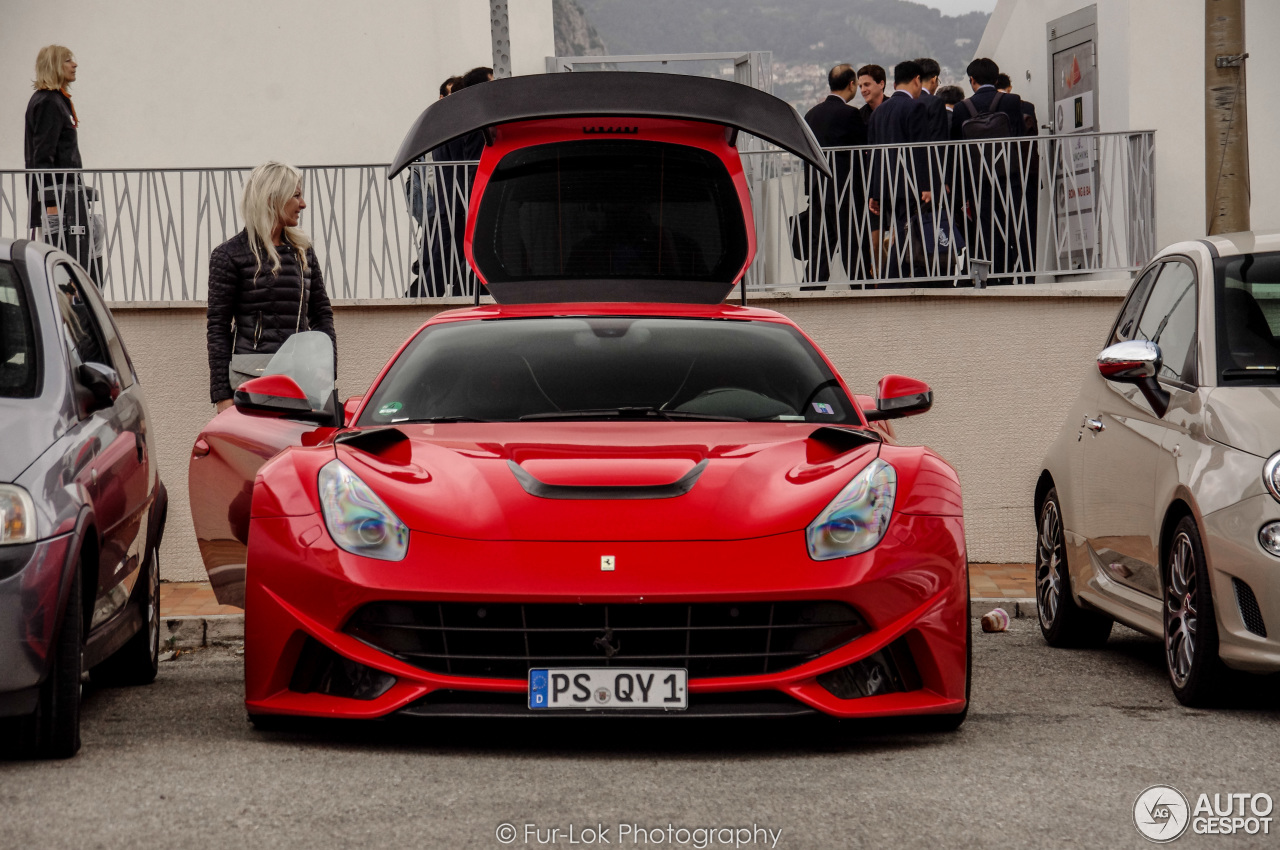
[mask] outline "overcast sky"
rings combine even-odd
[[[996,5],[997,0],[918,0],[926,5],[940,10],[947,15],[957,15],[973,11],[992,12]]]

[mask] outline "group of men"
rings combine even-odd
[[[929,267],[928,256],[957,256],[967,244],[970,255],[992,260],[994,273],[1032,269],[1032,241],[1009,223],[1015,217],[1034,226],[1035,215],[1026,216],[1028,204],[1034,209],[1034,187],[1024,185],[1030,151],[1002,142],[968,147],[965,159],[952,148],[923,146],[916,143],[1006,139],[1038,134],[1035,107],[1011,92],[1011,82],[990,58],[975,59],[966,69],[972,94],[967,99],[956,85],[939,88],[940,66],[936,60],[924,58],[901,62],[893,68],[893,90],[886,93],[887,75],[879,65],[836,65],[828,74],[830,95],[804,115],[818,142],[825,148],[864,147],[863,151],[838,151],[831,154],[834,179],[808,174],[809,211],[797,217],[794,248],[806,261],[806,281],[828,281],[832,256],[839,251],[851,279],[909,277]],[[849,104],[858,93],[865,103],[858,109]]]

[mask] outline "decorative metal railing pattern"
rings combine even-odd
[[[744,150],[742,157],[753,204],[758,250],[745,282],[749,291],[831,285],[862,287],[970,284],[975,271],[988,271],[993,280],[1028,282],[1039,276],[1137,269],[1155,252],[1154,139],[1151,131],[828,150],[836,181],[810,173],[794,155],[776,150]],[[242,228],[238,203],[249,168],[152,170],[0,171],[0,238],[29,236],[29,181],[39,180],[46,187],[45,201],[67,215],[41,216],[44,238],[83,259],[111,301],[200,301],[206,297],[209,252]],[[474,163],[424,163],[389,181],[384,164],[303,167],[306,202],[302,225],[312,238],[331,298],[355,299],[474,294],[476,281],[461,251]],[[869,200],[879,201],[879,217]]]

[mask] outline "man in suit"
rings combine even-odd
[[[942,100],[935,96],[939,85],[940,64],[932,58],[921,58],[914,61],[922,68],[921,84],[922,90],[919,99],[925,108],[928,131],[930,141],[949,141],[951,134],[951,116]]]
[[[1033,141],[1020,143],[1023,178],[1020,185],[1026,202],[1025,221],[1020,229],[1022,236],[1019,243],[1025,266],[1034,269],[1037,244],[1040,158],[1038,144]],[[1039,131],[1038,120],[1034,104],[1022,99],[1021,104],[1024,136],[1037,136]],[[1010,77],[1002,71],[997,78],[996,88],[1007,95],[1012,94],[1012,83]]]
[[[864,103],[858,110],[865,124],[869,124],[872,113],[885,101],[886,74],[884,68],[875,64],[867,64],[857,69],[857,84]],[[871,264],[868,269],[871,274],[875,274],[878,267],[881,239],[881,219],[878,213],[870,213],[867,218],[867,232],[862,245],[862,252]],[[864,151],[858,158],[863,176],[869,176],[873,157],[877,155],[872,151]]]
[[[836,152],[830,155],[835,179],[831,181],[806,168],[806,186],[809,196],[809,233],[800,236],[808,239],[807,281],[828,281],[830,257],[838,250],[852,279],[856,268],[850,238],[853,232],[853,217],[863,206],[861,169],[853,169],[853,152]],[[820,145],[825,148],[859,146],[866,143],[865,127],[860,112],[848,104],[856,92],[856,73],[850,64],[839,64],[828,73],[829,97],[806,112],[805,119]],[[825,289],[821,285],[800,288],[807,290]]]
[[[930,158],[925,148],[917,147],[909,151],[891,148],[876,150],[868,193],[870,210],[893,222],[896,243],[900,248],[907,239],[907,219],[919,206],[931,204],[935,181]],[[904,145],[930,141],[925,106],[918,98],[921,91],[921,68],[915,61],[900,62],[894,69],[895,91],[873,113],[868,129],[868,142],[872,145]],[[900,249],[892,252],[885,270],[890,277],[897,277]]]
[[[972,140],[964,169],[965,197],[968,201],[967,240],[971,256],[992,261],[992,274],[998,276],[1012,271],[1029,269],[1020,257],[1017,240],[1008,240],[1005,235],[1017,226],[1016,213],[1021,204],[1022,188],[1020,179],[1010,179],[1010,175],[1018,175],[1022,168],[1020,146],[1000,139],[1016,138],[1025,134],[1021,100],[1017,95],[999,92],[995,86],[1000,73],[998,65],[990,58],[977,58],[966,69],[973,94],[952,111],[952,138],[958,140]],[[1001,113],[1005,119],[978,131],[975,117],[990,113]],[[991,283],[1013,282],[1011,276]]]

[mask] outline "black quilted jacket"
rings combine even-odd
[[[213,250],[210,261],[207,331],[211,399],[214,403],[233,397],[228,372],[232,351],[232,323],[235,323],[234,353],[275,353],[286,339],[296,331],[319,330],[336,340],[332,310],[314,250],[307,248],[308,273],[303,281],[295,249],[288,246],[278,248],[282,267],[273,275],[265,252],[255,280],[256,261],[250,248],[246,231],[242,232]]]

